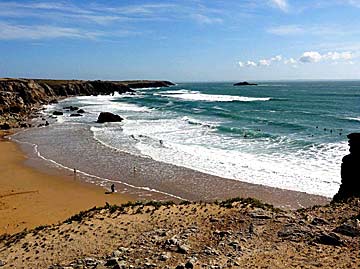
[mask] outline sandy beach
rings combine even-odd
[[[129,195],[119,194],[106,194],[104,189],[97,186],[74,180],[74,176],[70,174],[61,176],[54,176],[43,173],[24,165],[26,157],[15,143],[7,141],[2,138],[0,144],[0,234],[7,233],[11,234],[21,231],[26,228],[30,229],[40,225],[53,224],[64,220],[80,211],[88,209],[96,206],[103,206],[107,202],[111,204],[119,204],[133,199]]]
[[[71,170],[55,169],[45,161],[39,158],[22,146],[10,140],[2,138],[0,144],[0,174],[2,179],[0,183],[0,234],[7,233],[16,233],[26,228],[30,229],[40,225],[53,224],[64,220],[72,215],[95,206],[102,206],[107,202],[111,204],[120,204],[130,200],[179,200],[172,196],[140,188],[133,188],[128,185],[115,182],[118,194],[106,194],[106,189],[95,184],[87,183],[83,175],[78,174],[75,178]],[[161,186],[165,191],[190,200],[201,200],[210,201],[226,199],[234,197],[252,197],[280,208],[287,209],[294,209],[328,203],[328,199],[324,197],[305,193],[269,187],[217,177],[182,167],[167,164],[125,153],[117,152],[122,164],[117,167],[123,181],[138,186],[143,186],[152,177],[162,181]],[[129,167],[125,163],[131,164],[136,163],[142,169],[136,171],[137,175],[134,180]],[[98,154],[104,156],[109,153],[104,153],[99,149]]]
[[[73,125],[69,128],[63,128],[59,125],[53,124],[46,128],[32,128],[11,137],[15,141],[19,141],[22,149],[31,157],[26,164],[40,170],[52,173],[54,169],[53,161],[67,168],[57,170],[61,173],[68,173],[75,163],[78,170],[93,176],[89,178],[82,178],[82,180],[89,180],[97,184],[108,184],[108,181],[113,182],[117,189],[125,192],[142,200],[172,200],[176,197],[192,201],[207,201],[222,200],[237,197],[251,197],[284,209],[295,209],[328,203],[330,199],[323,196],[308,194],[308,193],[277,188],[242,181],[241,179],[235,180],[217,176],[185,167],[159,161],[146,157],[135,155],[119,150],[115,150],[106,146],[94,139],[88,127],[80,124]],[[35,152],[39,152],[48,161],[38,158]],[[33,149],[36,143],[37,151]],[[136,187],[129,189],[129,185]],[[156,190],[149,193],[149,189]]]

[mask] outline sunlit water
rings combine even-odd
[[[135,95],[124,95],[70,98],[47,108],[46,113],[71,105],[80,107],[86,111],[83,117],[70,117],[70,111],[57,118],[57,123],[49,128],[48,134],[56,141],[56,128],[71,130],[80,126],[88,130],[91,135],[82,145],[96,151],[90,144],[96,143],[106,147],[123,151],[136,155],[150,157],[159,161],[186,167],[219,176],[247,182],[323,195],[330,197],[337,192],[341,180],[340,175],[341,158],[348,152],[346,134],[360,130],[360,82],[264,82],[256,86],[233,87],[231,83],[183,83],[167,88],[138,89]],[[103,111],[107,111],[119,114],[126,119],[121,123],[95,124],[98,114]],[[60,163],[75,157],[70,155],[61,157],[55,153],[50,157]],[[85,137],[85,134],[68,131],[72,136]],[[36,135],[40,136],[39,131],[32,135],[32,141],[36,141]]]

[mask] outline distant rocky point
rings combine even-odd
[[[255,83],[250,83],[246,81],[242,81],[244,82],[239,82],[232,85],[235,86],[244,86],[255,85],[259,85]]]
[[[169,81],[156,81],[142,80],[138,80],[136,81],[121,81],[121,83],[122,83],[133,89],[140,88],[147,88],[166,87],[175,85],[175,84]]]
[[[39,79],[26,79],[0,78],[0,129],[6,129],[23,126],[30,115],[35,113],[41,105],[56,103],[58,99],[73,96],[100,95],[112,95],[116,92],[121,93],[133,93],[135,88],[167,87],[175,84],[169,81],[134,80],[132,81],[103,81],[97,80],[93,81],[81,80],[61,80]],[[75,109],[70,111],[77,111]]]

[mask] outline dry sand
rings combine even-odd
[[[51,224],[61,221],[81,211],[97,206],[103,206],[107,202],[111,204],[119,204],[134,199],[128,195],[112,194],[106,194],[104,189],[97,186],[76,181],[73,174],[61,176],[50,176],[46,173],[42,173],[24,165],[26,158],[16,144],[3,139],[1,139],[0,144],[0,234],[7,233],[13,233],[21,231],[26,228],[33,228],[40,225]]]

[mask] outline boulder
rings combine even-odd
[[[55,111],[54,110],[53,115],[63,115],[63,112],[59,111]]]
[[[74,113],[69,115],[71,116],[69,117],[80,117],[83,115],[78,113]]]
[[[76,112],[79,113],[84,113],[86,112],[82,109],[80,109]]]
[[[101,112],[99,116],[98,115],[97,123],[114,122],[120,122],[124,119],[118,115],[108,112]]]
[[[344,156],[342,160],[341,171],[341,185],[338,193],[334,196],[333,201],[336,202],[346,201],[348,198],[355,197],[360,197],[360,166],[359,168],[360,160],[360,133],[352,133],[347,136],[349,140],[350,154]]]

